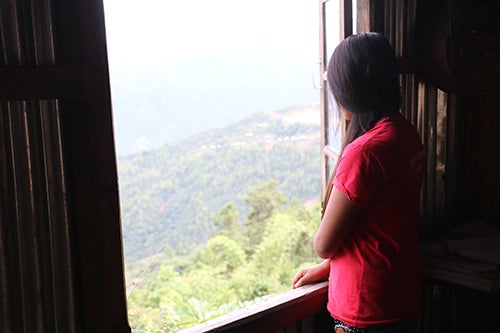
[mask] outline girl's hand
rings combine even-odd
[[[294,289],[300,287],[304,285],[327,280],[329,276],[330,266],[330,259],[326,259],[322,263],[299,270],[295,276],[292,281],[292,288]]]

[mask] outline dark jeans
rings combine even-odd
[[[353,333],[415,333],[416,331],[417,325],[416,321],[402,322],[373,327],[367,328],[354,328],[347,325],[338,320],[334,319],[334,323],[335,327],[339,326],[340,328],[344,327],[349,330],[346,332]],[[337,330],[333,329],[335,333],[343,333],[347,331],[341,329]]]

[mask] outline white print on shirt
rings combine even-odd
[[[413,170],[415,174],[415,175],[422,171],[423,167],[423,165],[422,161],[425,155],[425,153],[424,151],[420,151],[410,159],[409,164],[410,162],[410,166]]]

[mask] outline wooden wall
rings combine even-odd
[[[500,148],[500,131],[497,127],[500,122],[500,60],[500,21],[498,17],[500,2],[494,0],[476,1],[454,0],[442,1],[420,0],[398,1],[394,0],[374,1],[358,1],[359,10],[364,11],[364,22],[358,23],[358,30],[367,29],[384,33],[392,43],[400,60],[402,95],[402,113],[418,128],[427,152],[427,172],[422,193],[420,232],[421,241],[433,240],[457,225],[474,220],[481,220],[500,229]],[[426,278],[419,332],[436,332],[496,331],[500,325],[498,310],[500,306],[500,296]]]
[[[0,307],[0,332],[130,332],[126,313],[117,179],[114,148],[102,0],[57,0],[1,0],[0,5]]]
[[[500,185],[500,176],[497,170],[500,156],[497,146],[500,141],[499,132],[496,128],[500,116],[499,107],[499,38],[500,25],[492,13],[499,13],[500,2],[494,0],[480,1],[450,0],[446,1],[414,0],[385,0],[381,1],[358,1],[359,18],[365,20],[358,23],[358,31],[372,30],[384,33],[394,47],[400,62],[402,94],[402,112],[418,128],[427,151],[428,164],[422,199],[421,234],[426,238],[472,219],[480,219],[499,227],[500,197],[498,189]]]

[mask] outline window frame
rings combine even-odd
[[[329,57],[327,44],[329,35],[327,29],[327,4],[332,0],[319,0],[319,43],[320,57],[319,61],[320,67],[320,115],[321,119],[320,124],[321,178],[321,188],[322,198],[325,194],[328,186],[327,184],[333,169],[331,166],[335,165],[340,156],[341,152],[339,148],[334,146],[330,140],[332,133],[332,122],[330,116],[334,110],[332,108],[332,103],[330,103],[329,90],[327,78],[327,69]],[[353,0],[338,0],[339,10],[339,42],[353,34]],[[337,136],[338,134],[342,143],[345,135],[346,121],[340,114]]]

